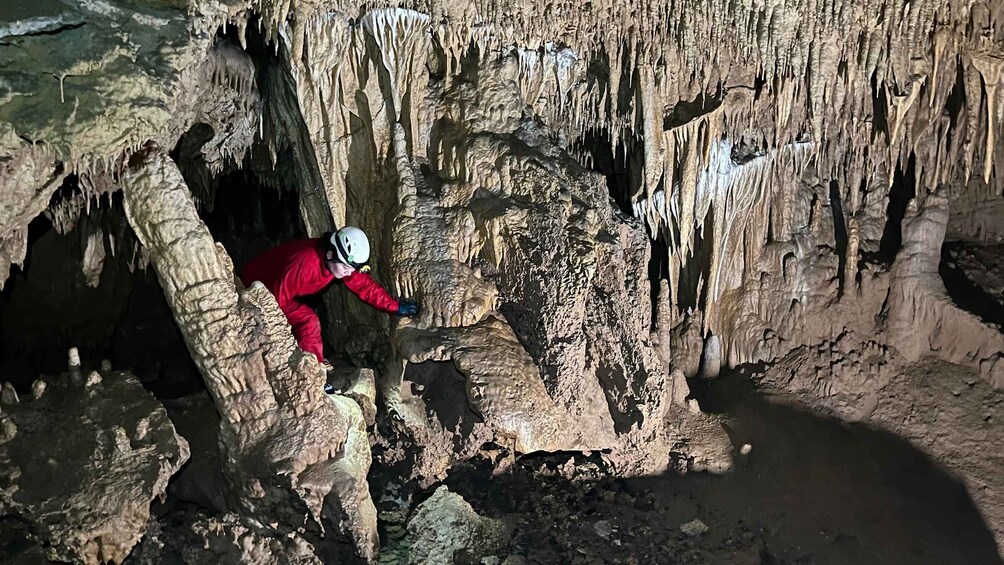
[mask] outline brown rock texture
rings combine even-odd
[[[41,378],[34,383],[32,396],[20,398],[7,383],[0,413],[0,476],[4,485],[0,494],[0,514],[27,524],[35,539],[45,546],[47,559],[92,564],[121,563],[144,535],[152,501],[165,495],[168,481],[189,458],[189,445],[176,432],[164,409],[129,372],[103,371],[88,374],[85,383],[72,384],[70,375]]]
[[[377,551],[376,517],[364,478],[370,462],[363,415],[358,405],[346,398],[329,399],[322,391],[324,368],[296,347],[290,329],[272,295],[260,284],[238,291],[229,257],[215,244],[197,214],[192,198],[175,164],[153,145],[133,157],[124,180],[126,214],[147,250],[190,352],[204,377],[221,417],[221,440],[226,453],[224,470],[233,486],[236,505],[267,524],[307,525],[311,520],[319,523],[324,498],[333,491],[348,519],[343,525],[351,533],[361,554],[370,559]]]
[[[878,422],[960,472],[1001,542],[998,474],[974,457],[991,448],[996,417],[979,422],[1004,387],[1004,337],[993,315],[976,316],[943,281],[945,239],[981,244],[1001,241],[1004,4],[991,0],[705,2],[696,0],[636,0],[576,5],[546,2],[423,0],[400,6],[340,0],[104,0],[83,2],[17,2],[18,12],[0,20],[0,287],[25,265],[31,230],[47,221],[60,234],[77,233],[84,284],[95,286],[110,263],[152,267],[220,417],[219,441],[232,516],[201,528],[234,560],[233,546],[284,548],[310,562],[307,538],[341,528],[367,562],[378,558],[377,516],[366,482],[373,441],[423,488],[444,479],[453,466],[491,452],[513,456],[556,451],[595,452],[619,476],[731,469],[733,448],[718,419],[701,412],[686,379],[713,378],[743,364],[766,363],[764,384],[845,418]],[[206,227],[222,179],[239,172],[296,197],[300,232],[315,237],[334,227],[357,224],[371,236],[374,276],[398,296],[418,299],[422,315],[401,320],[379,316],[339,289],[322,296],[327,345],[357,363],[346,394],[326,397],[322,366],[299,350],[273,297],[259,284],[245,290],[235,281],[233,260]],[[948,366],[979,377],[972,405],[934,391]],[[124,209],[128,222],[117,231],[86,220],[95,204]],[[914,418],[917,412],[948,415],[979,429],[974,435]],[[337,507],[335,520],[324,515],[326,499]],[[13,403],[19,391],[7,385],[2,396]]]
[[[866,423],[889,431],[908,440],[951,470],[961,479],[998,540],[1004,536],[1004,472],[1000,453],[986,447],[1004,432],[998,393],[972,368],[929,358],[913,362],[875,342],[859,342],[848,334],[836,341],[794,350],[764,374],[761,381],[772,390],[791,392],[807,404],[820,406],[849,421]]]
[[[407,526],[412,548],[409,557],[410,564],[450,565],[480,561],[503,550],[511,534],[511,527],[501,520],[482,517],[459,495],[449,491],[447,487],[441,486],[424,502],[416,509]]]

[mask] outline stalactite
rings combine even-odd
[[[887,91],[886,95],[889,101],[889,119],[891,126],[889,145],[891,151],[896,152],[900,150],[901,135],[904,130],[904,125],[907,114],[913,106],[915,102],[919,97],[920,91],[926,77],[921,77],[918,81],[907,85],[908,94],[902,95],[894,95],[887,87]]]
[[[639,68],[639,104],[642,110],[643,122],[641,129],[644,137],[644,193],[647,198],[652,198],[665,171],[663,144],[663,114],[664,104],[659,98],[653,69],[649,66]],[[655,216],[660,211],[654,206],[649,206],[649,225],[658,225]]]
[[[517,53],[519,69],[519,79],[518,84],[525,103],[532,106],[540,96],[544,84],[542,71],[540,63],[540,53],[534,49],[518,49]]]
[[[981,56],[977,55],[973,57],[973,65],[979,72],[983,78],[983,90],[986,103],[986,123],[985,128],[986,142],[984,152],[983,174],[984,182],[989,184],[993,170],[996,145],[996,137],[1001,125],[1002,112],[1004,112],[1004,105],[998,97],[1004,93],[998,91],[1004,67],[1004,57]]]
[[[683,160],[682,175],[679,193],[679,204],[680,251],[684,267],[687,261],[686,257],[691,248],[691,240],[693,236],[695,219],[694,210],[697,194],[698,162],[698,133],[700,122],[695,122],[690,126],[684,126],[677,131],[676,143],[683,146]]]
[[[392,122],[400,122],[405,111],[404,102],[406,97],[416,101],[424,99],[427,76],[424,67],[426,55],[430,48],[430,17],[419,12],[397,8],[369,10],[361,20],[362,28],[367,31],[374,40],[379,49],[379,59],[389,75],[391,95],[393,102]],[[417,143],[420,126],[420,115],[414,109],[410,109],[408,126],[412,143]]]
[[[104,240],[104,232],[99,228],[94,228],[86,237],[84,247],[84,252],[81,267],[87,286],[94,288],[98,286],[101,274],[104,267],[106,255]]]
[[[346,87],[343,78],[348,61],[353,32],[345,15],[322,8],[314,13],[299,15],[302,22],[297,31],[302,39],[302,51],[307,55],[290,59],[291,69],[297,90],[297,101],[307,129],[321,178],[319,189],[324,192],[326,202],[335,225],[343,225],[345,220],[345,176],[349,168],[347,152],[343,138],[351,131],[343,96]]]

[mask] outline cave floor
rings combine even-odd
[[[543,563],[860,564],[1002,564],[991,534],[962,483],[942,467],[902,438],[861,424],[851,424],[794,407],[791,398],[757,392],[747,376],[731,372],[714,381],[692,381],[692,389],[703,409],[723,417],[734,445],[750,444],[748,455],[736,455],[736,468],[721,476],[700,473],[621,479],[608,477],[600,455],[563,454],[527,455],[493,476],[491,461],[483,460],[459,465],[444,483],[467,500],[480,515],[504,519],[515,528],[508,554],[494,563]],[[405,525],[411,511],[432,494],[438,484],[407,497],[392,470],[374,465],[369,479],[380,514],[381,563],[400,564],[409,562]],[[157,514],[169,537],[175,514],[194,511],[192,502],[172,504],[173,495]],[[17,547],[18,537],[3,541],[5,554],[45,561],[27,548]],[[352,561],[350,548],[340,541],[340,562]],[[213,425],[178,428],[186,437]],[[696,519],[708,529],[685,532]],[[213,407],[205,400],[199,404],[208,415]]]
[[[961,482],[903,439],[879,430],[817,415],[753,391],[748,379],[732,374],[712,383],[695,383],[695,394],[702,399],[702,407],[725,417],[735,445],[751,444],[749,455],[737,455],[737,467],[721,477],[700,473],[629,479],[605,479],[599,457],[556,455],[523,457],[503,475],[487,479],[489,471],[473,465],[453,473],[445,483],[468,500],[480,514],[512,520],[516,530],[510,553],[529,563],[742,563],[810,564],[817,563],[890,564],[1001,563],[993,538]],[[405,513],[386,503],[382,504],[382,563],[407,563],[407,547],[403,539]],[[680,527],[697,519],[708,527],[704,533],[685,533]],[[387,485],[377,469],[371,481],[375,494]]]

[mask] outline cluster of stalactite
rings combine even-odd
[[[371,95],[364,111],[350,95],[383,84],[391,94],[385,119],[369,123],[378,154],[389,154],[392,124],[401,120],[408,134],[409,156],[434,162],[450,177],[464,170],[460,155],[431,155],[438,149],[427,137],[434,116],[420,103],[428,93],[430,70],[443,77],[444,89],[463,72],[463,59],[473,54],[484,61],[512,58],[517,68],[515,79],[531,114],[544,120],[586,167],[594,162],[594,154],[574,142],[590,132],[604,132],[611,144],[638,151],[642,173],[634,176],[626,196],[654,234],[668,241],[671,302],[676,305],[680,286],[697,287],[707,305],[741,282],[730,268],[757,262],[741,248],[756,250],[765,239],[784,240],[801,227],[788,224],[790,201],[777,184],[795,184],[807,166],[817,178],[837,182],[847,232],[854,235],[844,261],[852,281],[857,268],[865,199],[885,199],[895,168],[915,157],[917,185],[931,192],[940,185],[966,186],[971,176],[1000,193],[994,170],[1002,115],[999,84],[1004,62],[998,13],[1002,9],[990,2],[825,2],[793,0],[765,5],[721,2],[651,1],[592,3],[584,7],[568,3],[514,4],[498,1],[478,10],[452,2],[427,2],[406,8],[372,9],[341,1],[305,7],[287,0],[261,0],[235,21],[243,30],[252,14],[267,35],[287,48],[330,207],[338,224],[344,217],[348,151],[341,141],[353,132],[352,116],[375,115],[382,102]],[[681,280],[700,238],[711,241],[711,273],[696,284]],[[725,172],[722,152],[739,144],[761,159]]]
[[[405,125],[410,157],[436,161],[427,135],[436,116],[425,103],[431,71],[448,84],[462,74],[464,57],[486,60],[513,57],[518,67],[517,82],[527,106],[571,147],[588,132],[604,131],[612,145],[640,148],[643,171],[627,190],[653,232],[664,231],[671,253],[684,268],[708,218],[746,213],[731,200],[758,208],[787,205],[766,197],[771,174],[759,175],[754,199],[732,198],[752,182],[744,174],[733,175],[735,182],[708,199],[701,194],[700,172],[715,166],[715,146],[744,144],[767,156],[795,143],[810,142],[812,148],[792,150],[820,176],[838,182],[848,224],[852,227],[872,185],[887,184],[896,166],[915,154],[917,185],[931,189],[950,182],[963,186],[973,176],[1001,192],[994,172],[1004,92],[998,88],[1004,65],[998,5],[991,2],[852,2],[791,0],[763,5],[722,2],[658,1],[516,4],[497,0],[477,10],[462,3],[427,1],[403,8],[372,8],[352,2],[295,3],[290,0],[258,0],[224,10],[208,10],[197,22],[211,30],[233,26],[244,46],[249,25],[257,25],[289,64],[308,137],[310,170],[304,177],[310,202],[303,207],[309,233],[319,233],[331,225],[319,212],[330,208],[335,225],[344,224],[351,135],[361,127],[371,130],[377,156],[389,153],[393,122]],[[247,93],[255,86],[240,58],[218,56],[207,75],[210,80]],[[69,159],[76,168],[117,162],[118,154]],[[245,113],[264,135],[266,125],[257,106],[248,104]],[[573,151],[587,166],[594,159],[588,150]],[[222,155],[241,160],[240,148],[223,148]],[[139,137],[120,148],[127,154],[138,146]],[[360,107],[357,92],[366,92],[367,107]],[[733,225],[713,228],[731,232]]]

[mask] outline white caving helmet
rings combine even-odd
[[[330,243],[334,247],[338,260],[357,269],[363,268],[369,260],[370,252],[370,245],[367,237],[363,231],[357,227],[347,226],[339,230],[332,235]]]

